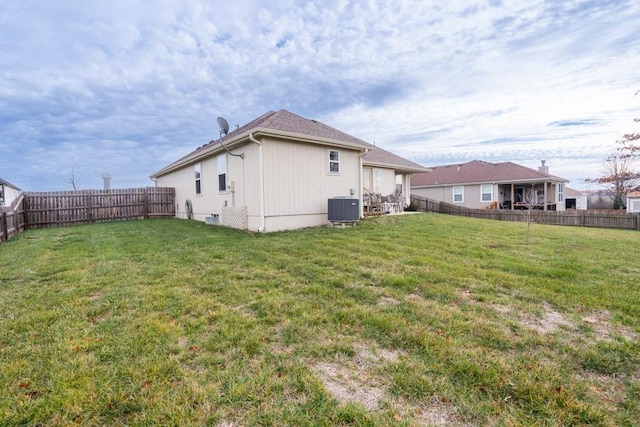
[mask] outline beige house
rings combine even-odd
[[[177,215],[251,231],[268,232],[329,224],[328,213],[329,200],[338,197],[353,199],[358,218],[363,215],[363,196],[365,189],[383,194],[398,193],[404,203],[409,204],[410,177],[413,173],[427,171],[423,167],[317,121],[304,118],[284,110],[270,111],[223,137],[204,145],[151,175],[157,186],[175,187],[176,191]]]
[[[18,196],[21,192],[20,188],[13,185],[0,177],[0,207],[9,206]]]
[[[536,170],[510,162],[494,163],[475,160],[465,163],[432,167],[430,172],[417,174],[412,177],[411,186],[411,193],[416,195],[475,209],[492,208],[515,209],[525,209],[531,206],[536,209],[565,211],[565,184],[569,181],[549,174],[545,162]]]
[[[628,193],[626,199],[627,203],[626,204],[628,213],[640,213],[640,188],[635,190]]]

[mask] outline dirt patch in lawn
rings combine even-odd
[[[554,333],[563,328],[572,330],[576,328],[574,324],[566,319],[564,315],[554,309],[549,304],[545,303],[541,306],[542,312],[541,316],[529,315],[524,315],[521,321],[523,325],[541,334],[549,334]]]
[[[464,426],[456,412],[456,408],[451,404],[435,397],[431,399],[431,401],[420,408],[414,418],[422,425],[438,427],[441,426]]]
[[[377,304],[380,307],[385,307],[394,306],[399,304],[398,300],[392,297],[387,296],[383,296],[378,299]]]
[[[383,349],[361,343],[353,344],[354,355],[350,358],[335,362],[320,361],[311,367],[329,393],[342,403],[360,403],[368,410],[379,409],[381,401],[385,394],[385,386],[383,380],[376,374],[375,369],[379,364],[387,362],[396,362],[400,356],[399,352],[387,349]]]
[[[454,405],[435,396],[428,401],[415,406],[407,401],[393,399],[386,394],[386,382],[375,370],[380,364],[397,362],[402,355],[400,352],[362,343],[352,345],[354,352],[353,356],[335,362],[321,361],[312,366],[313,371],[319,378],[326,390],[341,403],[354,403],[361,404],[368,410],[372,411],[381,409],[383,401],[401,420],[406,417],[414,420],[418,425],[439,426],[460,426],[464,425],[460,420]]]
[[[582,318],[582,322],[593,330],[596,340],[601,341],[612,341],[614,336],[618,336],[628,341],[634,341],[638,339],[638,334],[625,328],[621,325],[613,322],[611,314],[605,310],[598,310]]]

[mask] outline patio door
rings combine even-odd
[[[382,174],[382,170],[377,168],[363,168],[363,185],[364,189],[363,194],[380,194],[381,190]]]
[[[363,194],[368,194],[373,192],[372,172],[372,168],[363,168]]]

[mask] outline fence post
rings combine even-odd
[[[8,240],[8,226],[6,216],[7,216],[6,212],[2,211],[0,211],[0,241],[7,240]]]
[[[143,205],[143,217],[146,219],[150,218],[149,217],[149,206],[148,193],[148,189],[144,187],[143,192],[143,201],[142,199]]]

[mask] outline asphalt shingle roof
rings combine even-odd
[[[369,150],[363,158],[363,162],[371,164],[394,166],[398,169],[414,172],[424,171],[428,169],[385,150],[379,148],[358,138],[336,129],[316,120],[307,119],[283,109],[276,111],[269,111],[248,123],[236,129],[231,130],[227,135],[223,137],[225,143],[252,132],[258,133],[272,131],[277,134],[288,134],[308,139],[323,140],[339,144],[344,143],[364,151]],[[199,157],[201,153],[216,151],[220,143],[220,138],[203,145],[157,172],[151,177],[159,175],[194,160]]]
[[[465,163],[431,167],[431,172],[421,173],[413,175],[411,182],[412,187],[421,186],[429,186],[474,183],[499,182],[512,182],[523,181],[528,182],[537,180],[541,181],[564,182],[568,182],[568,180],[543,172],[526,167],[510,162],[493,163],[475,160]]]

